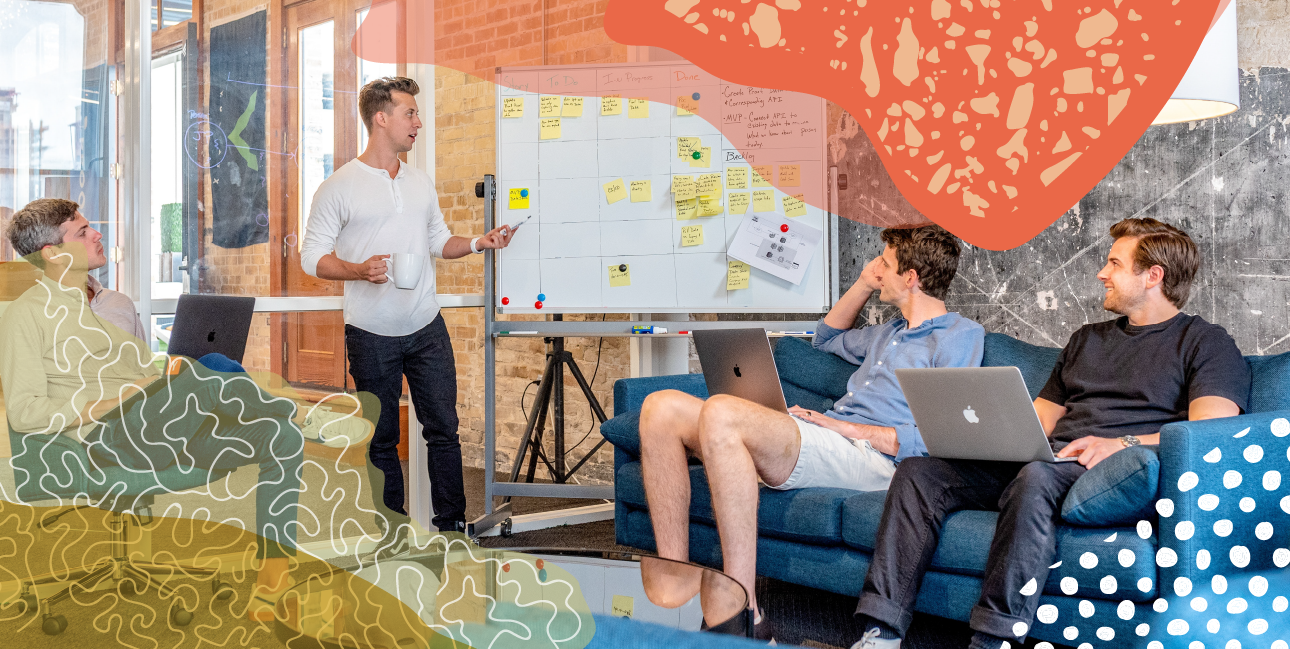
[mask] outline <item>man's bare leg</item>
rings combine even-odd
[[[705,403],[699,418],[699,436],[721,542],[725,573],[740,583],[748,593],[751,608],[756,609],[755,588],[758,493],[758,476],[769,485],[782,485],[790,476],[796,464],[801,442],[797,423],[788,415],[729,395],[715,395]]]
[[[690,488],[687,449],[696,454],[700,453],[698,427],[699,415],[704,403],[701,399],[676,390],[664,390],[648,395],[643,404],[640,418],[641,456],[643,477],[658,553],[664,558],[688,563],[688,547]],[[643,572],[647,594],[655,604],[667,607],[679,606],[690,600],[699,590],[700,571],[660,563],[655,569]]]

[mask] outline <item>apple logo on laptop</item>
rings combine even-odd
[[[733,369],[734,373],[737,378],[741,378],[742,376],[741,372],[738,366],[736,364]]]
[[[976,414],[970,405],[963,411],[964,418],[970,423],[976,424],[979,423],[979,419]]]
[[[213,343],[215,340],[216,332],[217,331],[213,330],[209,333],[207,338],[208,342]]]

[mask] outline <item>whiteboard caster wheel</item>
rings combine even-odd
[[[512,519],[508,518],[503,521],[500,525],[500,535],[503,537],[510,537],[512,534]]]

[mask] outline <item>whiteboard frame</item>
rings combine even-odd
[[[830,199],[835,195],[828,155],[828,104],[824,98],[812,97],[819,102],[821,195],[824,204],[818,207],[825,216],[821,229],[823,234],[820,252],[822,290],[819,296],[818,312],[826,313],[837,299],[838,288],[834,264],[838,251],[836,211],[832,207]],[[742,314],[747,313],[813,313],[817,305],[781,307],[724,305],[709,307],[608,307],[604,306],[548,307],[537,309],[532,306],[499,305],[493,295],[493,303],[489,305],[497,314],[516,314],[531,315],[577,313],[609,314],[716,313]],[[495,164],[499,189],[506,179],[500,174],[505,143],[502,136],[503,90],[511,88],[499,82],[505,73],[554,73],[567,71],[610,70],[669,67],[689,64],[685,61],[657,61],[630,63],[556,66],[511,66],[495,68],[494,86]],[[487,269],[496,277],[500,296],[501,262],[498,258],[496,267]],[[746,85],[721,80],[721,84]],[[670,176],[675,172],[669,169],[666,173]],[[503,200],[499,190],[498,203]],[[773,187],[779,193],[785,193],[777,187]],[[597,146],[601,143],[597,134]],[[560,95],[565,96],[588,96],[584,95]]]

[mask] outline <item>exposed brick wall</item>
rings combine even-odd
[[[495,171],[494,70],[501,66],[556,65],[627,62],[627,48],[608,39],[601,24],[607,1],[563,0],[504,2],[477,0],[438,0],[435,7],[436,45],[435,111],[436,125],[436,176],[442,209],[450,228],[457,234],[483,233],[483,203],[474,196],[474,182]],[[526,413],[520,409],[520,398],[527,384],[540,378],[545,364],[545,346],[541,339],[508,338],[498,343],[496,396],[498,469],[509,470],[525,426]],[[484,376],[482,311],[473,309],[445,311],[457,358],[461,431],[466,464],[483,467]],[[612,416],[612,381],[629,375],[628,341],[623,338],[606,338],[601,351],[601,364],[592,387],[606,412]],[[471,257],[461,261],[439,262],[437,269],[440,293],[478,293],[483,291],[483,258]],[[566,376],[566,440],[570,447],[583,437],[592,421],[576,382]],[[577,474],[580,481],[605,483],[612,480],[612,452],[606,447]],[[595,368],[598,340],[573,338],[565,342],[589,381]],[[570,465],[601,439],[596,429],[584,444],[569,455]],[[568,320],[599,319],[600,315],[569,315]],[[525,405],[531,407],[537,386],[530,389]]]

